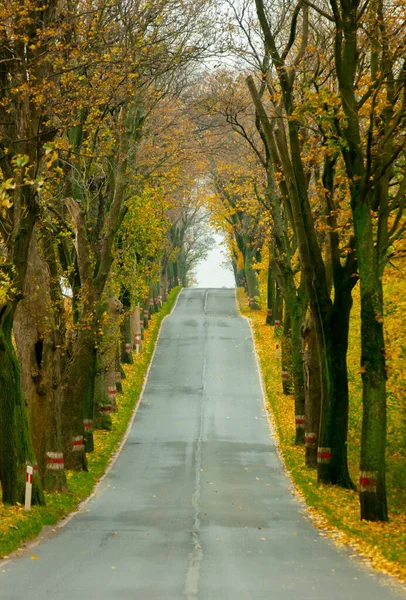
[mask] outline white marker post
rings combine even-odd
[[[31,508],[32,493],[33,471],[33,467],[29,465],[27,465],[26,470],[26,480],[25,501],[25,510],[30,512]]]
[[[139,354],[141,346],[141,333],[136,333],[135,338],[135,350],[137,355]]]

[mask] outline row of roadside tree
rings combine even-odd
[[[209,37],[205,29],[209,8],[206,2],[161,2],[115,1],[18,0],[0,3],[0,478],[3,502],[14,504],[23,500],[26,464],[34,465],[33,503],[44,503],[43,490],[54,491],[66,489],[65,469],[86,469],[86,453],[93,451],[93,429],[109,428],[122,373],[121,364],[132,361],[132,352],[141,350],[143,333],[153,312],[158,310],[172,287],[187,284],[197,260],[203,256],[211,242],[198,185],[201,166],[193,155],[187,133],[190,127],[179,96],[192,64],[206,55]]]
[[[227,237],[237,283],[246,286],[251,309],[259,308],[258,271],[265,256],[269,260],[268,283],[268,321],[283,330],[282,373],[285,392],[293,388],[296,418],[296,443],[305,445],[307,465],[317,466],[319,482],[360,490],[361,519],[386,521],[388,517],[386,489],[387,363],[384,327],[384,271],[388,262],[399,266],[404,257],[405,203],[406,46],[404,13],[397,2],[342,0],[279,3],[272,0],[238,1],[228,0],[223,6],[232,61],[206,78],[193,105],[194,117],[200,129],[202,146],[207,150],[213,190],[210,202],[215,222]],[[360,286],[361,353],[360,360],[363,412],[359,479],[355,484],[348,471],[347,448],[349,401],[347,365],[348,337],[353,289]]]

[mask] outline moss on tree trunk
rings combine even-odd
[[[3,502],[11,504],[24,503],[26,465],[36,466],[36,461],[30,435],[25,403],[22,393],[20,379],[20,371],[17,356],[12,343],[12,318],[5,318],[0,329],[0,478],[3,495]],[[45,504],[39,473],[34,470],[32,497],[32,504]]]

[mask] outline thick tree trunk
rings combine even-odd
[[[132,328],[133,346],[137,355],[142,351],[142,342],[141,323],[142,321],[140,315],[140,307],[138,304],[132,315]]]
[[[36,233],[31,240],[28,268],[24,286],[24,296],[17,309],[13,328],[21,366],[21,381],[23,393],[27,406],[29,423],[32,434],[33,445],[43,486],[47,491],[61,491],[67,488],[65,475],[61,431],[62,390],[61,383],[61,358],[60,349],[63,345],[63,328],[57,326],[56,311],[62,310],[61,297],[56,305],[52,306],[50,273],[47,264],[38,251]]]
[[[161,303],[165,302],[167,300],[168,294],[168,286],[167,263],[167,258],[166,261],[162,260],[160,266],[160,277],[159,292],[161,299]]]
[[[324,393],[324,398],[329,398],[329,403],[322,402],[319,440],[318,461],[318,477],[320,481],[339,485],[349,489],[355,489],[348,472],[347,455],[348,419],[349,402],[347,360],[349,321],[352,302],[352,289],[354,280],[346,275],[341,280],[340,286],[336,280],[334,303],[330,321],[324,324],[323,336],[325,345],[324,352],[320,352],[320,361],[322,380],[328,388]],[[318,346],[320,349],[320,340],[318,336]]]
[[[4,318],[0,330],[0,385],[1,389],[0,402],[0,479],[3,495],[3,502],[9,504],[24,503],[25,489],[26,465],[29,464],[33,466],[37,464],[32,445],[29,429],[25,403],[22,393],[19,366],[17,356],[12,343],[12,318]],[[35,469],[33,479],[32,504],[45,504],[39,474]]]
[[[173,261],[170,260],[168,263],[168,290],[170,291],[175,285],[174,281],[175,281],[174,265]]]
[[[101,429],[110,430],[112,426],[111,417],[111,412],[117,411],[117,406],[116,399],[118,374],[116,368],[116,352],[120,329],[120,316],[123,306],[121,302],[110,292],[106,308],[107,310],[108,320],[104,328],[104,334],[99,343],[97,352],[94,405],[95,427]]]
[[[151,317],[149,309],[149,299],[146,299],[143,304],[143,317],[144,329],[148,329],[149,323],[149,321]]]
[[[63,443],[65,462],[65,468],[79,470],[87,470],[87,464],[85,450],[85,436],[86,438],[86,447],[90,452],[93,448],[93,433],[88,427],[85,434],[85,425],[94,420],[94,409],[93,405],[94,391],[97,363],[97,357],[95,345],[96,340],[97,320],[94,315],[94,311],[86,311],[81,316],[82,326],[79,330],[73,344],[73,351],[64,380],[63,391],[63,409],[62,413],[63,433]],[[89,303],[93,307],[94,303]]]
[[[301,334],[301,328],[303,323],[305,311],[305,300],[301,296],[299,291],[299,296],[290,311],[292,327],[291,340],[291,365],[292,371],[295,406],[295,424],[296,430],[295,445],[302,445],[305,441],[305,425],[304,421],[305,411],[305,386]]]
[[[119,345],[118,341],[117,341],[115,349],[115,373],[116,377],[115,377],[117,393],[121,393],[123,391],[122,386],[122,380],[126,378],[125,373],[120,362],[120,354]]]
[[[253,253],[249,246],[250,245],[246,245],[245,264],[245,273],[247,285],[247,291],[249,299],[249,305],[252,310],[258,310],[259,306],[258,302],[259,296],[258,280],[257,273],[253,267],[252,264],[254,257]]]
[[[291,317],[290,312],[286,306],[283,321],[283,332],[281,348],[282,376],[282,387],[284,395],[290,395],[292,392],[292,340]]]
[[[131,304],[129,291],[125,289],[122,294],[120,299],[123,307],[123,315],[121,323],[121,362],[124,364],[132,364],[133,362],[132,352],[133,350],[131,330]]]
[[[363,391],[363,413],[360,468],[360,487],[361,519],[373,521],[388,521],[388,516],[385,475],[386,469],[386,381],[387,377],[385,355],[385,345],[383,325],[383,291],[382,284],[383,268],[379,267],[375,249],[369,207],[358,203],[356,196],[353,200],[354,210],[354,228],[356,240],[361,292],[361,367]]]
[[[303,356],[305,379],[305,455],[306,465],[312,467],[317,467],[317,454],[320,420],[321,394],[320,367],[320,361],[315,330],[310,315],[306,320],[302,328],[303,344]]]
[[[273,325],[273,313],[275,301],[275,281],[272,270],[272,261],[269,261],[268,271],[267,290],[267,309],[266,324]]]
[[[85,425],[86,451],[90,452],[87,446],[88,434],[93,432],[94,428],[108,431],[112,429],[111,413],[116,409],[116,377],[111,378],[111,373],[106,373],[104,357],[98,349],[96,359],[96,371],[94,385],[94,399],[93,420],[87,419]]]
[[[154,300],[154,293],[153,284],[150,285],[149,296],[149,309],[150,319],[154,313],[155,315],[156,310],[156,306]]]
[[[275,294],[275,299],[273,309],[273,323],[276,333],[282,325],[283,309],[283,298],[280,287],[276,283]]]
[[[388,521],[385,475],[386,469],[385,457],[386,445],[386,384],[385,345],[382,318],[382,309],[383,305],[381,281],[377,278],[375,291],[371,294],[365,291],[361,291],[361,337],[362,345],[361,364],[363,387],[363,413],[360,468],[360,487],[361,519],[373,521]]]

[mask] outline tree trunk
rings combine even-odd
[[[275,331],[279,331],[282,323],[283,309],[283,298],[280,287],[276,283],[275,295],[275,299],[273,309],[273,324],[275,328]]]
[[[149,310],[149,299],[147,299],[144,301],[143,308],[143,318],[144,328],[145,330],[148,329],[149,323],[150,318],[151,318]]]
[[[360,487],[361,519],[373,521],[388,521],[385,474],[386,470],[385,458],[386,444],[386,374],[384,337],[382,317],[383,297],[381,281],[377,278],[374,293],[362,290],[361,295],[361,341],[362,345],[361,364],[363,387],[363,413],[360,470]]]
[[[88,452],[87,444],[88,434],[93,432],[94,429],[110,431],[112,427],[111,414],[116,407],[116,377],[111,378],[111,373],[106,372],[105,367],[105,362],[102,353],[98,349],[96,357],[96,370],[94,384],[94,399],[93,420],[87,419],[87,428],[85,423],[86,451]]]
[[[361,519],[373,521],[388,521],[385,473],[386,469],[386,374],[385,345],[383,325],[383,291],[382,284],[383,268],[379,268],[374,242],[369,206],[357,204],[357,198],[353,198],[354,224],[360,280],[361,302],[361,367],[363,391],[363,414],[361,444],[360,475],[360,487]]]
[[[121,393],[123,391],[122,386],[122,380],[125,379],[125,373],[120,362],[120,357],[119,344],[117,340],[115,347],[115,373],[116,377],[115,377],[117,393]]]
[[[305,411],[305,392],[304,371],[301,336],[301,327],[303,323],[305,311],[305,299],[301,297],[301,290],[299,290],[298,295],[292,308],[290,311],[292,327],[291,340],[291,363],[295,403],[295,426],[296,430],[295,445],[302,445],[305,441],[305,425],[304,421]]]
[[[142,350],[142,342],[141,323],[142,321],[140,315],[140,307],[138,303],[132,317],[133,339],[133,345],[135,349],[136,354],[139,354]]]
[[[272,271],[272,261],[269,261],[268,271],[267,290],[267,309],[266,324],[273,325],[273,312],[275,301],[275,280]]]
[[[25,489],[26,464],[33,466],[37,464],[31,441],[25,403],[22,393],[19,366],[17,356],[12,343],[12,325],[13,319],[9,317],[2,320],[2,326],[0,330],[0,385],[2,392],[0,396],[0,478],[3,495],[3,502],[9,504],[24,503]],[[33,478],[32,499],[32,504],[45,504],[39,474],[35,469]]]
[[[311,317],[309,316],[304,323],[302,328],[303,344],[303,356],[305,379],[305,455],[306,465],[317,468],[317,453],[320,422],[321,392],[320,369],[320,361],[315,330]]]
[[[86,310],[81,316],[81,325],[73,344],[73,353],[65,377],[63,388],[63,409],[62,413],[63,431],[63,444],[66,468],[77,470],[87,470],[87,464],[85,450],[85,424],[94,419],[93,401],[94,395],[94,384],[96,375],[97,359],[95,344],[96,340],[97,321],[93,310]],[[93,434],[89,427],[86,432],[86,446],[90,452],[93,448]],[[89,303],[93,307],[94,303]]]
[[[67,490],[64,464],[61,431],[62,390],[61,383],[61,354],[60,349],[64,343],[64,329],[61,325],[62,319],[58,319],[57,312],[63,311],[59,282],[54,282],[53,285],[59,287],[59,297],[56,303],[52,305],[50,272],[45,261],[38,253],[37,234],[33,234],[31,242],[27,273],[24,286],[24,296],[17,309],[13,327],[21,368],[21,383],[27,409],[34,450],[43,487],[49,491]]]
[[[334,303],[330,321],[324,325],[324,339],[325,343],[324,356],[320,352],[322,380],[328,387],[326,395],[330,400],[327,406],[322,404],[320,426],[320,435],[318,455],[319,462],[318,469],[318,477],[320,481],[336,484],[349,489],[356,489],[349,475],[347,460],[348,415],[349,403],[347,360],[349,321],[352,304],[352,288],[356,280],[343,271],[340,285],[336,278]],[[323,366],[326,370],[323,378]],[[320,349],[320,342],[318,337],[318,346]]]
[[[291,317],[288,308],[285,308],[285,311],[283,323],[283,332],[281,348],[282,361],[282,387],[284,395],[290,395],[292,392],[292,340]]]
[[[161,303],[165,302],[167,300],[168,294],[168,287],[167,262],[167,258],[166,260],[162,260],[160,266],[160,283],[159,285],[160,289],[159,293],[161,298]]]
[[[124,364],[132,364],[133,360],[132,353],[133,349],[131,335],[131,316],[128,310],[126,310],[123,316],[121,327],[121,362]]]
[[[94,403],[95,427],[101,429],[110,430],[112,426],[111,417],[111,412],[117,411],[116,395],[117,391],[116,349],[117,347],[120,329],[120,316],[123,306],[121,302],[110,292],[107,304],[107,310],[108,320],[104,328],[104,333],[98,345]]]
[[[246,245],[245,264],[245,273],[247,285],[247,291],[249,299],[249,305],[252,310],[258,310],[259,306],[258,302],[259,296],[258,280],[256,272],[252,265],[253,259],[254,258],[253,253],[249,246],[250,245]]]

